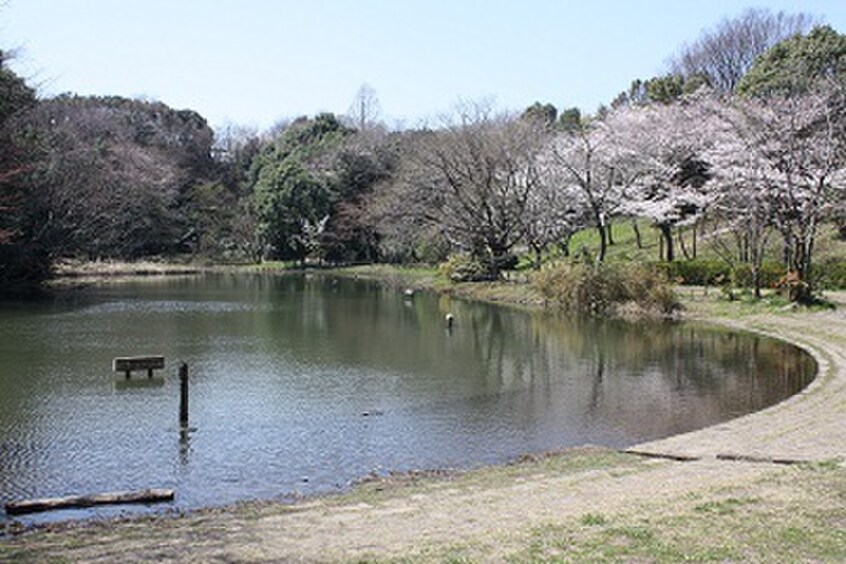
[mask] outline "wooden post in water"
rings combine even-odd
[[[180,391],[180,423],[182,427],[187,427],[189,419],[189,409],[188,405],[189,399],[188,376],[188,363],[182,362],[179,369]]]

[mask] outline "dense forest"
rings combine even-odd
[[[696,258],[681,233],[708,240],[730,268],[745,267],[758,290],[767,260],[777,260],[796,284],[795,299],[808,299],[813,291],[815,246],[822,225],[835,225],[846,235],[846,36],[806,16],[752,10],[725,20],[679,51],[663,76],[638,79],[593,115],[537,102],[520,112],[500,112],[483,104],[463,104],[436,125],[390,132],[378,120],[373,91],[363,88],[347,116],[327,114],[296,119],[261,134],[231,126],[215,132],[197,112],[172,109],[163,103],[117,97],[86,97],[70,94],[43,99],[9,68],[7,57],[0,51],[0,285],[6,288],[43,282],[55,261],[66,258],[135,260],[147,257],[229,263],[282,260],[304,265],[384,262],[448,264],[455,279],[493,279],[525,257],[536,267],[550,256],[568,256],[571,235],[585,229],[594,229],[600,242],[590,261],[601,264],[613,239],[610,224],[629,221],[636,231],[646,222],[660,234],[662,261]]]

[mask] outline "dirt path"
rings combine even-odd
[[[812,481],[813,475],[797,466],[721,459],[724,455],[809,462],[836,467],[832,460],[846,460],[846,307],[834,312],[752,316],[724,323],[742,329],[750,329],[794,341],[813,353],[820,365],[820,375],[806,391],[772,408],[711,428],[637,446],[633,450],[661,455],[680,455],[698,458],[687,462],[631,456],[590,449],[559,458],[482,471],[448,479],[413,480],[401,487],[375,483],[344,497],[313,500],[291,507],[272,504],[250,505],[175,518],[137,519],[122,523],[91,524],[25,534],[0,543],[0,559],[43,561],[55,558],[78,561],[154,560],[159,561],[325,561],[404,558],[419,560],[527,560],[559,554],[555,539],[566,538],[572,550],[596,536],[623,530],[624,550],[658,550],[638,537],[636,528],[604,528],[601,533],[583,532],[591,523],[646,523],[646,515],[664,536],[683,543],[685,553],[706,542],[700,539],[715,522],[709,520],[680,541],[676,529],[690,526],[710,507],[730,507],[756,499],[759,514],[782,514],[796,503],[817,507],[832,504],[823,526],[835,538],[846,522],[846,493]],[[603,559],[608,549],[600,545],[588,557]],[[647,552],[646,560],[665,559],[660,552]],[[792,487],[800,479],[807,488]],[[575,558],[565,550],[559,558]],[[769,525],[757,525],[764,533]]]

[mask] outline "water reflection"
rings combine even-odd
[[[181,466],[187,466],[189,462],[189,457],[191,448],[190,441],[190,434],[197,430],[186,426],[180,426],[179,431],[179,461]]]
[[[813,360],[797,349],[765,338],[677,323],[589,322],[471,303],[418,292],[409,300],[400,292],[371,283],[314,276],[221,275],[108,285],[65,296],[54,303],[17,306],[0,312],[0,500],[149,487],[175,487],[180,505],[190,507],[336,488],[372,471],[472,465],[503,461],[523,453],[590,443],[619,446],[698,428],[770,405],[801,389],[813,375]],[[112,358],[136,354],[164,354],[169,361],[163,379],[156,386],[122,389],[111,370]],[[178,359],[191,364],[191,430],[179,426]],[[446,313],[455,315],[451,332],[445,327]]]

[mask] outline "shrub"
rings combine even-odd
[[[589,314],[602,314],[609,310],[621,292],[618,282],[615,278],[613,269],[606,268],[596,268],[590,265],[579,263],[546,268],[537,274],[534,281],[535,286],[547,301],[551,302],[570,312]]]
[[[753,287],[752,267],[747,264],[739,264],[734,269],[724,261],[709,259],[692,259],[658,263],[655,265],[672,280],[676,280],[683,284],[705,286],[730,284],[739,287]],[[775,287],[780,279],[787,273],[783,263],[767,261],[762,264],[760,273],[761,287]]]
[[[730,276],[730,270],[725,262],[717,260],[701,259],[693,259],[689,260],[681,260],[670,262],[662,262],[654,265],[659,269],[670,279],[679,281],[684,284],[691,285],[700,285],[704,286],[717,284],[721,280],[727,280]]]
[[[723,285],[729,283],[736,287],[751,288],[753,284],[752,270],[749,264],[739,264],[733,270],[723,261],[704,259],[694,259],[669,262],[655,263],[656,267],[666,274],[669,279],[692,285]],[[815,287],[822,289],[846,289],[846,262],[838,258],[830,258],[814,265],[811,276]],[[775,288],[787,273],[785,265],[777,261],[766,261],[761,265],[760,280],[762,288]]]
[[[787,272],[785,267],[782,263],[770,261],[766,261],[761,265],[760,274],[760,284],[762,288],[772,287],[776,287],[781,279],[785,276]],[[752,272],[752,268],[747,264],[741,264],[735,270],[733,278],[734,284],[739,287],[750,288],[754,285]]]
[[[814,265],[812,269],[812,277],[815,287],[825,290],[846,289],[846,261],[838,258],[829,258]]]
[[[445,240],[441,238],[428,238],[420,242],[416,248],[416,254],[420,262],[427,264],[435,265],[449,259],[450,247],[449,243]]]
[[[439,266],[439,270],[442,275],[454,282],[473,282],[490,280],[491,276],[488,268],[480,262],[466,255],[453,255],[446,261]]]
[[[625,292],[621,297],[621,302],[632,302],[644,310],[665,314],[669,314],[680,308],[680,304],[670,282],[664,273],[650,266],[636,263],[628,263],[617,267],[620,271],[619,275]]]
[[[656,268],[633,264],[595,266],[584,264],[564,264],[542,270],[534,279],[534,285],[547,301],[559,306],[566,311],[579,314],[598,315],[617,312],[624,306],[635,304],[640,310],[668,314],[679,308],[679,304],[665,274]]]

